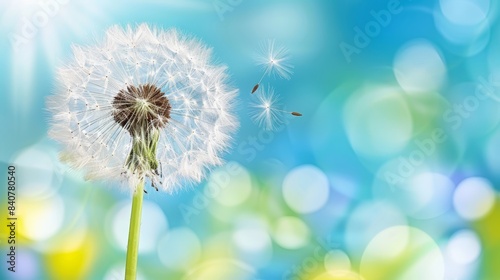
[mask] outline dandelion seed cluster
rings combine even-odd
[[[293,67],[288,61],[290,57],[288,50],[284,47],[277,44],[275,40],[268,40],[261,46],[256,58],[257,65],[263,67],[264,72],[260,80],[253,88],[251,92],[252,98],[250,109],[250,117],[258,126],[265,130],[274,130],[285,122],[285,116],[290,114],[297,117],[303,114],[296,112],[290,112],[283,110],[279,95],[275,93],[274,89],[268,85],[267,89],[260,85],[265,76],[275,75],[288,80],[291,76]]]
[[[221,155],[230,146],[231,136],[237,129],[238,122],[234,112],[234,102],[238,91],[227,85],[226,67],[210,64],[211,51],[197,40],[180,34],[174,29],[164,31],[141,25],[135,28],[110,27],[103,42],[91,47],[74,47],[74,60],[59,70],[59,81],[56,93],[48,99],[47,105],[52,115],[51,137],[62,143],[64,147],[61,158],[77,169],[85,170],[87,178],[110,180],[128,179],[130,188],[134,190],[137,181],[149,178],[155,187],[159,186],[164,190],[170,192],[188,184],[201,181],[208,169],[222,163]]]

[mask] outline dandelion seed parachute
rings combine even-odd
[[[269,40],[261,45],[260,51],[257,53],[256,58],[257,64],[263,68],[264,72],[257,84],[252,88],[251,94],[254,94],[258,89],[262,81],[266,75],[276,75],[280,77],[288,80],[291,76],[293,67],[288,61],[290,58],[288,50],[284,47],[278,45],[275,40]]]
[[[287,48],[279,45],[275,40],[268,40],[260,46],[260,50],[256,56],[256,61],[259,66],[263,67],[264,73],[258,84],[260,84],[265,75],[275,75],[288,80],[290,79],[293,72],[293,66],[289,63],[290,57],[289,52]]]
[[[267,87],[260,86],[256,94],[252,96],[253,99],[250,104],[250,117],[253,122],[263,129],[268,131],[274,130],[278,127],[286,121],[284,121],[285,115],[285,111],[281,109],[282,105],[279,96],[277,95],[272,87]]]
[[[47,100],[47,107],[52,114],[51,127],[49,135],[65,147],[60,157],[76,169],[84,170],[87,178],[105,180],[127,180],[131,189],[135,189],[136,182],[147,177],[157,186],[166,191],[171,192],[185,185],[201,181],[208,169],[222,163],[221,154],[230,147],[231,136],[239,126],[233,105],[238,91],[227,85],[226,67],[210,64],[211,51],[197,40],[184,36],[173,29],[165,31],[152,28],[144,24],[134,28],[113,26],[107,31],[104,41],[92,47],[73,47],[74,59],[59,71],[57,92]]]

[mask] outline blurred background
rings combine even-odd
[[[228,165],[215,169],[203,184],[172,195],[151,191],[145,196],[139,258],[138,279],[427,279],[500,279],[500,205],[499,201],[500,165],[500,25],[497,20],[498,0],[378,0],[374,1],[224,0],[140,1],[54,0],[0,1],[1,119],[1,182],[7,182],[7,165],[17,166],[17,273],[10,273],[5,263],[7,226],[1,225],[2,266],[0,279],[123,279],[131,198],[115,185],[84,181],[81,173],[70,170],[58,160],[59,145],[47,137],[49,115],[45,109],[45,98],[52,93],[56,68],[72,58],[71,44],[91,45],[101,38],[108,26],[147,23],[163,28],[175,28],[199,38],[213,48],[215,60],[228,65],[233,85],[240,89],[240,130],[226,158]],[[247,105],[251,98],[250,90],[263,74],[252,56],[261,42],[272,38],[288,49],[295,70],[290,80],[267,76],[262,83],[272,85],[288,109],[301,112],[304,117],[290,119],[273,131],[264,131],[250,120]],[[1,190],[1,221],[7,221],[6,190]]]

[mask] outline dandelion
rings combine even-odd
[[[288,80],[291,78],[292,71],[293,67],[288,61],[290,58],[289,52],[287,48],[278,45],[275,40],[269,40],[262,44],[259,52],[256,57],[256,61],[259,66],[263,67],[264,72],[258,83],[254,87],[251,92],[252,94],[256,92],[265,76],[275,75]]]
[[[92,47],[74,47],[74,60],[59,71],[59,83],[55,94],[48,99],[47,106],[52,115],[51,137],[63,144],[64,148],[61,158],[75,168],[84,171],[88,179],[125,181],[130,190],[134,192],[127,255],[126,279],[135,279],[140,218],[145,181],[149,180],[154,188],[170,192],[177,190],[183,186],[202,181],[209,168],[222,164],[221,155],[229,146],[231,137],[238,125],[233,106],[237,91],[227,85],[227,76],[225,67],[210,64],[211,51],[197,40],[181,35],[175,30],[164,31],[151,28],[144,24],[135,28],[129,27],[123,29],[117,26],[112,27],[107,31],[104,41]]]
[[[297,116],[302,116],[302,114],[298,112],[292,112],[281,109],[282,107],[281,98],[275,92],[273,88],[268,86],[267,90],[263,87],[259,87],[259,92],[255,95],[250,105],[251,110],[250,115],[252,121],[265,130],[274,130],[285,122],[285,117],[288,115]]]

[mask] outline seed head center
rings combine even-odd
[[[170,118],[171,106],[169,100],[161,90],[157,86],[150,84],[145,84],[137,87],[129,84],[126,89],[120,90],[114,98],[112,103],[113,109],[113,117],[115,122],[130,132],[132,136],[147,133],[152,129],[159,129],[165,127]]]

